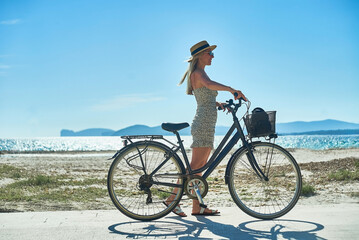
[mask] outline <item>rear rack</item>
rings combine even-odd
[[[132,139],[149,139],[149,141],[151,141],[155,139],[159,139],[163,140],[168,143],[175,147],[177,147],[177,145],[164,138],[163,135],[127,135],[125,136],[121,136],[122,139],[124,139],[126,140],[123,140],[124,146],[127,146],[127,141],[130,141],[128,142],[132,143],[134,142],[130,140]]]
[[[124,136],[121,136],[122,139],[128,139],[126,140],[135,139],[163,139],[163,135],[128,135]]]

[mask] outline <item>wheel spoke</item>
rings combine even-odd
[[[165,157],[167,152],[171,150],[164,145],[156,142],[137,142],[127,146],[116,158],[111,166],[108,177],[108,188],[111,199],[117,208],[123,213],[132,218],[140,220],[151,220],[159,218],[169,213],[176,205],[170,204],[168,207],[162,203],[171,196],[174,202],[179,202],[183,193],[183,181],[182,177],[184,173],[184,168],[177,155],[173,154],[169,159]],[[156,174],[152,176],[148,174],[154,171],[157,168]],[[147,201],[150,196],[152,202]]]
[[[272,219],[283,215],[289,211],[296,203],[299,197],[302,183],[300,171],[298,166],[293,157],[286,151],[276,145],[268,143],[257,143],[253,145],[253,154],[258,164],[269,180],[265,181],[259,179],[255,172],[252,168],[247,157],[247,149],[243,150],[235,155],[230,171],[229,189],[234,200],[239,207],[251,216],[263,219]]]

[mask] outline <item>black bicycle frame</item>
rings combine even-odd
[[[248,153],[247,156],[250,163],[252,167],[258,176],[263,179],[267,181],[267,178],[258,165],[252,152],[251,146],[247,141],[238,119],[234,112],[232,110],[233,120],[233,124],[207,163],[202,167],[193,171],[191,167],[181,139],[177,131],[175,133],[177,137],[179,146],[186,164],[189,175],[200,173],[205,171],[202,177],[205,179],[209,176],[220,163],[224,158],[236,144],[240,138],[242,142],[242,146],[248,149]],[[237,131],[227,144],[228,145],[224,146],[234,131],[237,128]]]
[[[193,171],[191,167],[183,144],[183,142],[179,134],[176,130],[174,133],[177,138],[179,146],[172,150],[166,158],[150,175],[154,175],[178,150],[181,150],[187,168],[189,176],[195,174],[205,171],[202,177],[205,179],[209,176],[240,139],[241,139],[243,147],[248,149],[247,157],[250,164],[258,176],[258,177],[267,181],[268,179],[258,165],[253,154],[251,146],[246,139],[243,131],[240,125],[235,111],[232,111],[233,119],[233,124],[207,163],[202,167]],[[237,131],[226,145],[225,145],[228,140],[236,128]],[[169,184],[177,187],[180,185],[174,184]]]

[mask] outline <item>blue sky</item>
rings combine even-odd
[[[185,94],[185,86],[176,86],[187,67],[185,60],[190,56],[189,48],[198,41],[205,40],[218,46],[211,66],[206,69],[210,78],[243,91],[252,103],[252,107],[260,106],[267,110],[277,110],[277,122],[306,121],[330,119],[359,123],[359,1],[308,0],[298,1],[279,0],[267,1],[122,1],[19,1],[1,0],[0,8],[0,137],[34,137],[59,136],[61,129],[71,129],[77,131],[88,128],[99,127],[117,130],[135,124],[156,126],[164,122],[192,122],[196,106],[194,97]],[[228,126],[232,123],[229,115],[219,114],[218,125]],[[216,100],[223,101],[231,97],[230,93],[220,92]]]

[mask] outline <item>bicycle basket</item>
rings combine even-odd
[[[245,120],[245,124],[247,129],[248,135],[250,138],[259,137],[266,137],[275,134],[275,125],[276,111],[264,111],[263,109],[259,108],[255,108],[252,112],[252,114],[247,115],[244,120]]]

